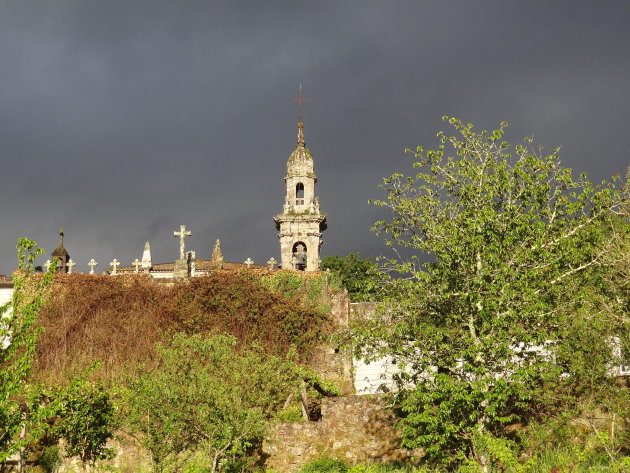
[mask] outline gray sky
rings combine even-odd
[[[384,196],[377,186],[389,173],[411,170],[404,147],[435,146],[435,132],[446,128],[439,117],[450,114],[481,128],[494,128],[502,119],[510,122],[508,140],[514,142],[531,135],[548,148],[561,145],[563,164],[598,181],[623,171],[630,162],[630,136],[627,117],[630,107],[630,1],[435,1],[178,1],[0,0],[0,273],[8,274],[15,268],[15,243],[20,235],[36,240],[48,253],[56,246],[60,226],[66,232],[65,245],[80,271],[88,272],[87,261],[94,256],[103,271],[114,257],[126,264],[141,256],[145,240],[151,241],[154,262],[173,261],[178,255],[178,241],[171,235],[184,223],[194,234],[186,243],[201,258],[208,258],[215,240],[221,238],[225,258],[231,261],[279,259],[279,244],[272,216],[282,210],[286,161],[295,145],[297,109],[294,99],[301,82],[308,100],[304,109],[306,143],[314,155],[322,211],[327,211],[329,227],[324,235],[323,256],[359,251],[366,257],[386,252],[383,241],[368,230],[381,214],[366,201]]]

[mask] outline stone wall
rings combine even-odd
[[[371,319],[375,317],[377,312],[378,303],[374,302],[354,302],[349,304],[349,321],[354,321],[367,320]]]
[[[313,370],[325,379],[334,382],[341,390],[342,394],[354,394],[352,371],[352,357],[349,350],[341,350],[330,343],[324,343],[314,349],[313,353],[313,357],[309,363]],[[331,308],[331,322],[333,331],[338,331],[348,327],[349,311],[350,305],[348,295],[346,291],[335,291],[329,290],[327,296],[327,301]]]
[[[291,473],[296,471],[305,463],[319,457],[323,456],[341,459],[352,465],[365,462],[387,463],[397,461],[410,461],[412,456],[419,456],[420,452],[411,452],[400,448],[400,440],[395,429],[395,414],[386,406],[384,398],[367,396],[346,396],[344,397],[324,399],[322,403],[322,419],[317,422],[287,422],[277,424],[272,433],[265,443],[263,450],[268,456],[266,467],[285,473]]]
[[[148,472],[152,471],[151,458],[149,451],[140,446],[135,440],[128,435],[119,431],[115,438],[107,442],[107,447],[111,448],[114,452],[114,457],[108,460],[103,460],[99,461],[93,466],[83,464],[78,457],[64,458],[56,473],[90,473],[111,471],[115,471],[119,473],[129,473]]]

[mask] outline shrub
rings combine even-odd
[[[347,473],[349,469],[349,466],[341,460],[327,457],[322,457],[307,463],[299,470],[299,473]]]
[[[59,450],[58,446],[51,446],[44,449],[41,455],[38,460],[38,464],[41,466],[45,473],[52,473],[56,472],[60,465],[62,460]]]

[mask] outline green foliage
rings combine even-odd
[[[349,467],[344,461],[332,458],[328,458],[324,457],[313,460],[303,465],[299,471],[299,473],[348,473]]]
[[[325,275],[303,273],[286,271],[279,271],[262,276],[260,279],[261,284],[265,287],[288,298],[298,301],[303,305],[310,308],[314,308],[327,314],[330,310],[327,304],[327,297],[328,281]]]
[[[367,259],[361,258],[359,253],[352,253],[344,257],[340,256],[328,256],[322,259],[321,266],[321,270],[329,270],[335,278],[339,278],[341,285],[348,291],[351,301],[367,301],[374,300],[382,287],[388,279],[386,274],[378,269],[377,264]]]
[[[408,464],[390,463],[386,464],[376,463],[366,463],[353,466],[349,468],[348,473],[442,473],[444,470],[437,468],[419,467]]]
[[[555,441],[554,444],[524,456],[514,443],[504,438],[500,438],[485,434],[476,436],[473,441],[474,451],[457,470],[460,473],[537,473],[547,471],[561,473],[592,473],[596,472],[607,473],[625,473],[629,471],[630,457],[623,455],[607,453],[607,445],[609,439],[601,435],[592,435],[578,441]]]
[[[328,472],[359,473],[439,473],[445,471],[437,468],[417,467],[409,464],[391,463],[363,463],[351,466],[340,460],[324,457],[309,462],[300,469],[300,473],[324,473]]]
[[[326,290],[327,286],[327,281],[325,276],[317,276],[315,277],[308,277],[306,280],[306,290],[305,299],[308,306],[315,307],[325,312],[329,312],[329,307],[325,303]]]
[[[28,420],[29,413],[22,408],[23,404],[29,393],[27,378],[31,369],[38,335],[40,331],[34,328],[37,312],[44,302],[44,294],[52,280],[53,272],[37,277],[32,277],[34,260],[43,252],[34,242],[21,237],[17,243],[18,269],[14,274],[14,291],[12,301],[0,308],[0,464],[29,442],[28,436],[21,437],[20,433]]]
[[[36,393],[31,400],[31,410],[37,412],[38,419],[35,425],[41,429],[40,437],[44,435],[49,443],[56,443],[60,440],[65,440],[65,452],[67,456],[78,456],[83,463],[93,463],[98,460],[111,458],[113,451],[105,446],[107,441],[113,437],[114,421],[114,409],[110,395],[100,384],[87,381],[82,378],[72,379],[67,388],[47,388],[40,385]]]
[[[299,274],[286,271],[280,271],[261,278],[261,280],[264,286],[287,297],[292,298],[297,296],[299,291],[304,286],[304,278]]]
[[[606,229],[611,228],[627,197],[614,183],[591,184],[583,174],[577,178],[559,164],[557,149],[546,155],[541,148],[530,150],[531,140],[515,147],[502,140],[505,124],[491,132],[474,132],[472,126],[444,117],[456,130],[454,137],[439,133],[439,148],[432,150],[416,149],[415,175],[396,174],[383,181],[388,200],[373,202],[392,211],[392,220],[376,222],[373,230],[388,237],[387,244],[401,246],[418,252],[407,261],[390,260],[387,266],[403,275],[388,285],[384,316],[357,327],[358,350],[368,357],[389,354],[404,368],[398,400],[402,417],[400,424],[404,447],[424,447],[428,458],[462,461],[474,447],[474,437],[499,436],[505,425],[558,408],[575,396],[575,386],[613,398],[628,389],[615,388],[605,366],[612,358],[611,337],[621,334],[628,323],[627,288],[608,268],[617,267]],[[617,222],[627,236],[628,220]],[[627,239],[618,241],[618,248],[629,248]],[[569,407],[578,408],[576,400]]]
[[[544,472],[559,473],[630,473],[630,457],[620,457],[613,460],[594,453],[592,442],[579,445],[563,444],[539,452],[534,456],[528,459],[519,458],[519,451],[507,440],[494,437],[476,437],[474,442],[479,453],[483,453],[486,459],[485,465],[480,464],[478,460],[473,457],[468,458],[459,466],[452,470],[446,470],[439,466],[414,466],[407,464],[398,464],[364,463],[349,467],[341,460],[318,459],[308,463],[301,468],[300,473],[325,473],[329,472],[360,473],[444,473],[448,471],[455,471],[459,473],[540,473]]]
[[[141,442],[149,450],[158,471],[176,471],[193,452],[202,452],[207,462],[196,466],[207,468],[212,472],[244,468],[251,463],[253,454],[260,445],[267,423],[282,406],[289,394],[298,390],[302,380],[295,365],[287,360],[267,354],[261,349],[236,350],[236,341],[233,337],[221,335],[205,338],[198,334],[189,336],[178,332],[167,344],[157,346],[158,367],[152,370],[141,369],[137,376],[129,380],[126,395],[126,409],[124,413],[128,428],[139,433]]]
[[[301,407],[296,405],[294,405],[282,410],[277,413],[274,420],[280,422],[299,422],[304,420],[304,419]]]
[[[62,458],[59,451],[59,447],[55,446],[51,446],[45,448],[39,458],[37,463],[41,466],[45,473],[55,473],[61,464]]]
[[[55,271],[33,276],[33,263],[42,250],[33,242],[21,237],[17,245],[18,269],[14,274],[14,290],[12,302],[2,308],[0,328],[0,340],[11,342],[6,346],[0,347],[0,464],[25,446],[39,442],[52,443],[61,438],[66,439],[68,455],[78,455],[85,463],[107,457],[111,452],[105,448],[105,442],[112,436],[111,427],[113,412],[108,395],[103,388],[80,379],[73,380],[66,389],[49,389],[29,385],[28,377],[31,370],[38,337],[42,330],[35,327],[36,319],[50,289]],[[44,468],[53,470],[57,461],[54,449],[48,448],[41,455],[40,462]]]

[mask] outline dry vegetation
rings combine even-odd
[[[301,357],[307,357],[311,347],[325,335],[327,315],[313,304],[304,303],[308,292],[308,283],[292,297],[271,290],[261,283],[261,278],[251,272],[218,272],[210,276],[172,285],[158,283],[144,275],[134,275],[114,277],[82,275],[57,275],[48,302],[39,313],[38,321],[44,330],[39,340],[33,377],[37,380],[52,383],[63,382],[66,376],[80,372],[96,360],[101,365],[92,375],[106,382],[115,381],[129,368],[153,360],[155,343],[176,332],[197,333],[228,333],[234,335],[241,345],[260,343],[272,354],[285,354],[294,345]]]

